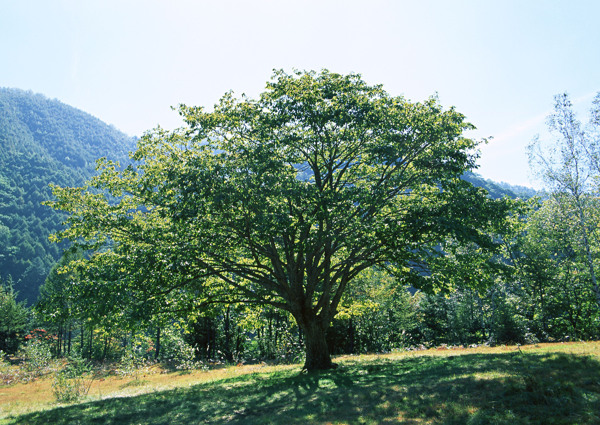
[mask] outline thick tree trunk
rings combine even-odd
[[[303,320],[300,326],[303,332],[304,336],[306,354],[306,358],[304,368],[308,371],[322,370],[334,368],[336,364],[332,363],[330,354],[326,339],[326,333],[329,323],[325,324],[315,316],[312,320]]]

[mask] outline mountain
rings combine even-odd
[[[38,288],[44,281],[51,267],[61,256],[63,248],[48,241],[48,235],[60,228],[62,215],[47,207],[40,203],[51,198],[50,182],[62,186],[81,186],[94,172],[96,158],[105,157],[123,162],[127,160],[127,153],[135,147],[135,140],[87,113],[41,95],[16,89],[0,88],[0,278],[6,279],[11,276],[21,299],[34,302],[38,295]]]
[[[504,182],[499,183],[485,178],[473,172],[467,172],[461,177],[465,180],[471,183],[472,185],[486,189],[489,194],[489,196],[495,199],[501,198],[505,196],[512,198],[528,199],[537,196],[542,196],[542,193],[532,188],[524,186],[514,185]]]

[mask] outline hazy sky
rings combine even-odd
[[[479,128],[468,136],[494,138],[483,148],[478,172],[486,178],[531,186],[525,148],[535,134],[544,132],[544,117],[551,112],[554,94],[567,91],[584,117],[594,94],[600,89],[600,1],[504,0],[325,1],[245,0],[236,1],[128,0],[0,0],[0,86],[30,90],[75,106],[134,136],[158,125],[169,128],[179,125],[178,115],[169,108],[180,103],[210,107],[228,90],[257,97],[275,69],[327,69],[339,73],[359,72],[368,83],[381,83],[389,93],[419,102],[436,93],[444,106],[454,106]]]

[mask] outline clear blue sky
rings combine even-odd
[[[169,128],[179,125],[178,115],[169,108],[180,103],[210,107],[228,90],[257,97],[275,69],[328,69],[340,73],[359,72],[368,83],[382,83],[389,93],[420,102],[436,92],[444,106],[454,106],[479,128],[469,136],[495,138],[482,148],[479,173],[486,178],[531,186],[525,148],[536,133],[543,133],[545,116],[551,111],[554,94],[567,91],[585,113],[595,92],[600,91],[600,0],[504,0],[500,1],[418,0],[411,1],[355,0],[238,0],[189,1],[177,0],[0,0],[0,86],[31,90],[73,105],[134,136],[158,125]]]

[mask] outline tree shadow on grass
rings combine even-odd
[[[164,391],[133,397],[102,400],[20,416],[8,423],[41,424],[275,424],[390,424],[394,423],[415,424],[600,424],[600,362],[590,357],[550,354],[507,353],[503,354],[474,354],[451,357],[407,357],[396,360],[348,361],[335,370],[306,374],[290,371],[267,374],[256,374],[196,385],[189,388]]]

